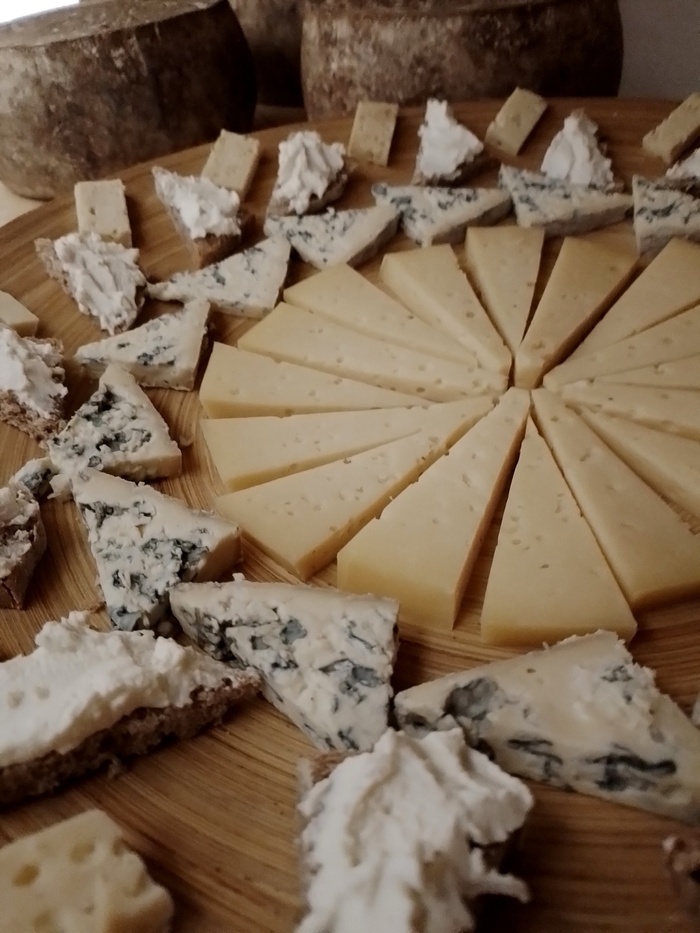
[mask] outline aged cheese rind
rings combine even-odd
[[[210,152],[201,174],[219,186],[233,190],[240,196],[241,200],[245,198],[260,160],[260,141],[253,137],[245,136],[222,129]]]
[[[74,187],[75,206],[78,229],[81,234],[95,233],[104,239],[114,241],[127,248],[132,246],[132,233],[129,218],[124,183],[120,179],[96,181],[80,181]]]
[[[665,180],[654,182],[639,176],[634,176],[633,181],[634,211],[634,231],[639,251],[641,255],[658,253],[673,237],[685,238],[696,242],[700,241],[700,199],[690,194],[669,187]]]
[[[359,101],[356,108],[348,146],[348,154],[351,158],[383,166],[388,164],[391,145],[398,115],[398,104],[368,101]]]
[[[700,137],[700,91],[690,95],[677,107],[656,127],[645,135],[642,141],[642,145],[645,151],[662,159],[667,163],[671,163],[696,139]]]
[[[0,323],[10,327],[21,337],[34,337],[38,329],[39,319],[22,304],[6,292],[0,292]]]

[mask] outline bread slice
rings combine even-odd
[[[0,326],[0,420],[21,430],[40,441],[59,429],[63,424],[64,403],[67,390],[64,383],[63,348],[61,343],[55,339],[23,338],[7,326]],[[22,371],[24,385],[18,386],[14,375],[18,368]]]
[[[0,608],[20,609],[23,605],[28,585],[36,566],[46,549],[46,535],[38,503],[25,486],[11,484],[0,490]]]
[[[344,146],[340,143],[326,144],[316,131],[299,131],[291,134],[279,144],[279,168],[267,211],[267,217],[276,217],[317,213],[341,197],[347,184],[352,166],[347,160]],[[309,185],[307,175],[314,179],[314,173],[318,176],[314,181],[316,186]],[[317,169],[317,164],[325,167],[321,170]]]
[[[687,912],[693,918],[696,928],[700,928],[700,833],[688,833],[678,836],[671,836],[666,838],[663,843],[663,858],[666,869],[674,889]]]

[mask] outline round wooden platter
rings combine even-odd
[[[17,807],[0,815],[0,843],[92,806],[102,807],[120,821],[157,876],[172,890],[178,905],[177,930],[189,933],[292,931],[300,913],[295,842],[295,770],[298,759],[315,752],[306,739],[262,699],[243,707],[225,724],[197,738],[138,760],[118,776],[97,775],[53,796]],[[670,821],[590,798],[534,785],[536,804],[516,868],[532,887],[532,905],[496,903],[484,917],[484,929],[530,933],[621,931],[640,933],[689,930],[662,871],[660,844],[678,826]],[[94,568],[73,503],[48,502],[43,507],[49,543],[24,612],[0,611],[0,660],[31,649],[34,635],[47,619],[57,618],[74,608],[99,607]],[[64,196],[0,229],[0,288],[14,295],[41,318],[40,335],[62,338],[69,357],[79,344],[98,338],[98,331],[45,274],[33,251],[35,236],[56,237],[76,228],[72,199]],[[495,524],[470,586],[458,624],[452,632],[429,634],[404,629],[395,678],[397,689],[510,653],[481,645],[478,632],[479,607],[496,535]],[[610,143],[616,171],[628,180],[635,171],[656,175],[663,167],[642,153],[641,137],[670,111],[670,104],[659,102],[561,100],[553,103],[517,163],[536,168],[549,141],[573,107],[584,105]],[[688,710],[700,685],[700,605],[697,601],[645,613],[631,649],[637,660],[657,670],[660,687]],[[219,488],[197,428],[200,413],[197,394],[160,390],[148,392],[184,447],[184,474],[159,486],[194,506],[210,507]],[[147,275],[158,279],[188,266],[188,256],[153,192],[149,164],[124,171],[135,237]],[[359,168],[339,206],[371,205],[371,181],[408,182],[412,170],[421,111],[413,108],[400,115],[389,168]],[[260,132],[264,155],[249,201],[261,221],[274,179],[277,143],[290,131],[287,127]],[[40,453],[36,445],[22,433],[0,425],[0,479],[5,480],[26,460]],[[253,580],[293,579],[254,548],[246,545],[242,571]],[[499,104],[485,100],[456,106],[456,115],[482,136]],[[183,173],[199,172],[209,149],[202,147],[161,159],[160,164]],[[217,338],[231,343],[248,323],[216,315]],[[86,399],[93,385],[69,367],[70,404]],[[317,127],[328,141],[349,139],[350,120],[337,120]],[[599,234],[631,244],[630,224]],[[321,585],[334,584],[335,572],[331,566],[314,580]],[[290,272],[292,281],[313,271],[295,261]],[[543,282],[558,245],[548,243]],[[412,244],[398,237],[389,249],[409,248]],[[361,270],[376,280],[377,261]],[[477,180],[477,184],[492,184],[495,172]],[[99,610],[94,621],[107,624]],[[154,304],[145,315],[163,310]]]

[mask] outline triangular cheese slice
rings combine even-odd
[[[448,454],[435,463],[412,485],[386,506],[379,517],[367,524],[337,555],[338,586],[359,593],[370,592],[399,599],[401,607],[401,620],[424,629],[449,628],[453,626],[474,565],[515,458],[529,408],[529,394],[512,388],[493,410],[453,445]]]
[[[602,192],[588,187],[551,178],[539,173],[503,165],[500,170],[499,176],[501,183],[510,193],[519,226],[543,228],[545,236],[565,236],[582,233],[622,220],[632,210],[632,198],[624,194]]]
[[[200,424],[212,461],[224,486],[232,492],[350,456],[420,430],[433,417],[432,409],[415,407],[296,415],[288,417],[235,418],[202,420]],[[485,415],[494,404],[490,398],[474,399],[474,411]]]
[[[537,421],[571,489],[584,516],[590,525],[630,605],[635,609],[700,591],[700,540],[674,510],[669,506],[601,441],[582,419],[546,390],[539,389],[532,392]]]
[[[289,243],[282,237],[265,240],[250,248],[197,271],[177,273],[164,282],[148,284],[149,296],[160,300],[189,302],[198,299],[205,299],[221,311],[244,317],[258,317],[275,306],[287,275],[290,253]]]
[[[74,357],[75,361],[93,375],[100,375],[109,364],[114,364],[131,373],[140,385],[187,390],[193,388],[207,330],[210,308],[208,300],[192,300],[179,311],[163,314],[124,334],[114,336],[78,347]]]
[[[502,391],[505,386],[505,376],[481,369],[476,359],[466,352],[462,362],[444,360],[416,350],[393,346],[381,340],[356,332],[314,313],[282,303],[262,321],[239,338],[238,346],[242,349],[380,387],[406,393],[434,401],[447,401],[470,395],[479,395]]]
[[[439,245],[415,250],[385,254],[380,270],[380,278],[408,308],[428,324],[443,331],[473,354],[484,368],[508,375],[513,358],[481,304],[466,276],[460,268],[453,250],[449,245]]]
[[[396,649],[397,603],[393,600],[342,593],[337,590],[294,584],[248,582],[238,575],[231,583],[180,584],[170,594],[173,612],[187,634],[209,652],[223,659],[236,659],[262,675],[264,695],[321,749],[368,750],[387,729],[392,688],[390,682]]]
[[[149,487],[89,469],[72,480],[73,495],[87,529],[88,542],[96,564],[98,579],[110,618],[116,627],[126,630],[158,628],[167,610],[169,590],[179,581],[215,579],[232,569],[239,557],[239,532],[235,525],[205,512],[189,508],[184,502],[164,495]]]
[[[396,211],[386,206],[337,211],[331,209],[322,214],[284,217],[266,217],[264,228],[266,235],[286,238],[301,258],[318,269],[344,263],[355,267],[368,260],[395,235],[399,219]]]
[[[566,238],[522,342],[515,357],[515,384],[524,388],[533,388],[539,384],[544,374],[565,357],[598,318],[631,277],[637,259],[631,254],[575,238]]]
[[[387,503],[412,482],[474,423],[474,400],[431,408],[434,415],[429,426],[417,433],[345,459],[220,497],[215,504],[221,514],[240,524],[245,533],[268,555],[301,578],[306,579],[330,562],[353,535],[384,508]]]
[[[638,176],[633,177],[634,213],[634,228],[639,254],[658,253],[672,238],[679,237],[696,241],[700,240],[700,198],[673,188],[663,179],[657,182]]]
[[[642,367],[624,372],[599,376],[596,381],[602,383],[615,383],[663,388],[691,389],[700,390],[700,353],[687,358]]]
[[[378,183],[372,186],[372,195],[378,204],[388,205],[400,213],[402,228],[410,238],[422,246],[428,246],[434,243],[462,243],[468,224],[484,225],[497,222],[508,214],[511,208],[510,196],[504,190],[497,188],[457,188],[427,187],[415,185],[399,186]]]
[[[554,642],[565,637],[608,629],[627,639],[635,635],[636,623],[627,602],[589,526],[583,517],[547,445],[530,420],[511,484],[488,579],[481,616],[481,637],[488,644],[523,646]]]
[[[463,348],[452,339],[413,314],[347,264],[341,264],[311,276],[284,290],[285,302],[323,316],[353,330],[395,344],[447,359],[461,361],[465,356]]]
[[[494,323],[512,353],[516,352],[526,328],[533,300],[540,264],[544,240],[543,230],[535,228],[529,229],[511,225],[494,227],[471,227],[467,229],[466,244],[466,258],[469,270],[479,290],[482,300]]]

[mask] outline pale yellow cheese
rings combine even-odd
[[[246,352],[225,344],[215,343],[201,384],[199,396],[204,412],[212,418],[244,417],[269,415],[280,416],[302,413],[429,405],[427,400],[331,375],[289,363],[276,361],[266,356]]]
[[[413,481],[474,423],[480,409],[478,400],[464,400],[450,405],[434,406],[430,410],[434,415],[429,425],[417,433],[348,458],[225,495],[216,499],[216,507],[221,514],[238,522],[246,535],[277,562],[305,581],[333,559],[340,548],[393,498]]]
[[[448,455],[437,461],[412,485],[386,506],[379,517],[367,524],[337,555],[338,586],[344,590],[388,596],[399,599],[401,621],[427,629],[452,627],[489,525],[515,458],[529,408],[529,394],[521,390],[510,389],[495,408],[453,445]]]
[[[532,394],[536,418],[561,470],[632,608],[658,603],[700,592],[700,539],[671,507],[613,452],[582,419],[553,394],[543,389],[536,389]]]
[[[529,326],[515,357],[515,384],[524,388],[533,388],[539,384],[543,375],[568,354],[630,279],[636,262],[634,255],[598,244],[569,237],[564,240],[560,252]]]
[[[409,251],[385,254],[380,269],[380,277],[404,305],[429,324],[442,330],[476,355],[482,367],[507,375],[511,364],[511,354],[481,304],[466,276],[460,268],[452,247],[448,243]]]
[[[398,114],[398,105],[393,103],[358,101],[348,144],[348,154],[351,158],[381,166],[387,166]]]
[[[547,102],[541,96],[527,89],[516,88],[506,100],[486,130],[485,141],[509,155],[516,156],[547,108]]]
[[[643,137],[642,144],[645,151],[662,159],[668,164],[672,163],[694,140],[700,137],[700,91],[691,94],[663,120],[660,124]]]
[[[132,233],[129,218],[124,184],[120,179],[78,182],[74,188],[74,195],[78,229],[81,234],[95,233],[103,239],[117,242],[126,247],[132,247]]]
[[[512,480],[487,583],[481,616],[481,637],[489,644],[525,646],[554,642],[567,637],[608,629],[628,640],[635,634],[636,624],[628,604],[587,522],[583,517],[547,445],[530,420]]]
[[[480,368],[475,359],[466,357],[463,362],[448,361],[419,351],[395,346],[349,329],[314,313],[281,303],[269,315],[240,338],[238,344],[241,349],[389,389],[436,401],[447,401],[470,395],[492,394],[503,390],[506,377]]]
[[[596,381],[603,383],[619,383],[633,385],[700,390],[700,353],[696,355],[682,359],[650,365],[620,373],[599,376]]]
[[[32,337],[36,335],[39,323],[39,319],[22,304],[6,292],[0,292],[0,323],[9,327],[22,337]]]
[[[219,186],[235,191],[242,199],[246,196],[260,159],[260,141],[254,137],[244,136],[222,129],[219,136],[215,142],[205,164],[201,174]]]
[[[525,228],[514,225],[491,227],[468,227],[466,239],[466,258],[468,266],[491,318],[512,353],[516,353],[526,329],[538,276],[544,240],[544,231],[540,228]]]

